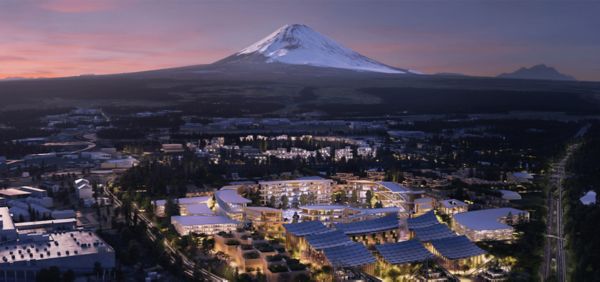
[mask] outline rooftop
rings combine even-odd
[[[6,197],[10,197],[27,196],[31,195],[31,193],[26,191],[24,191],[14,188],[9,188],[5,189],[0,189],[0,195],[2,195]]]
[[[453,231],[449,229],[447,225],[438,223],[436,224],[420,228],[413,229],[415,235],[419,240],[423,242],[427,242],[432,240],[450,237],[457,236]]]
[[[418,217],[408,218],[407,220],[408,228],[410,229],[421,228],[437,224],[439,224],[439,222],[433,211],[430,211]]]
[[[507,216],[510,212],[513,216],[521,214],[525,214],[528,212],[512,208],[498,208],[494,209],[488,209],[472,211],[462,213],[454,214],[454,221],[465,227],[472,230],[497,230],[511,228],[513,228],[504,223],[500,222],[500,219]]]
[[[506,200],[521,200],[522,198],[520,194],[514,191],[506,190],[498,190],[501,194],[502,192],[502,198]]]
[[[64,232],[44,234],[31,234],[18,241],[3,244],[0,250],[0,265],[22,261],[36,261],[63,257],[101,253],[107,253],[114,252],[113,249],[94,233],[85,231],[73,231],[71,232]]]
[[[323,251],[327,259],[332,265],[334,267],[353,267],[365,265],[375,263],[375,259],[371,253],[363,244],[355,242],[351,242],[351,243],[323,249]]]
[[[10,215],[10,212],[8,207],[0,207],[0,230],[14,230],[15,226],[12,219]]]
[[[439,252],[441,256],[451,260],[458,259],[467,258],[480,255],[487,253],[478,247],[465,236],[456,236],[454,237],[450,237],[434,240],[430,242],[435,249]]]
[[[304,221],[306,222],[296,223],[284,224],[283,226],[287,232],[292,234],[296,236],[304,236],[316,233],[324,232],[330,230],[320,221]]]
[[[585,195],[580,198],[581,203],[585,205],[591,205],[596,203],[597,192],[589,190]]]
[[[220,190],[215,193],[215,197],[226,203],[231,204],[244,204],[251,203],[252,201],[243,197],[238,194],[236,190],[224,189],[226,190],[221,189],[223,190]]]
[[[417,240],[409,240],[407,241],[377,245],[375,246],[377,250],[381,255],[385,261],[391,264],[403,264],[408,263],[421,262],[433,258],[433,254],[432,254]]]
[[[338,230],[330,230],[324,232],[311,234],[305,237],[306,241],[310,244],[312,248],[317,250],[343,245],[347,245],[353,243],[342,231]]]
[[[199,214],[209,215],[213,214],[213,212],[208,206],[206,203],[202,203],[198,204],[191,204],[185,205],[186,210],[188,215],[201,215]]]
[[[464,207],[469,205],[466,203],[456,199],[447,199],[440,202],[440,204],[445,208]]]
[[[207,225],[220,224],[238,224],[238,222],[227,217],[221,216],[172,216],[171,219],[172,223],[174,221],[178,223],[183,226]]]
[[[355,222],[345,223],[339,223],[335,224],[336,229],[342,230],[345,234],[349,235],[352,234],[371,233],[389,230],[392,229],[399,228],[399,221],[397,215],[390,215],[379,218]]]
[[[339,205],[307,205],[305,206],[300,206],[300,209],[315,210],[342,210],[346,208],[349,208],[349,206]]]

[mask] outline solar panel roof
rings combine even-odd
[[[355,234],[370,233],[384,231],[400,227],[399,226],[399,221],[396,215],[390,215],[379,218],[348,223],[341,223],[335,224],[336,229],[342,230],[347,235]]]
[[[375,263],[375,259],[369,250],[361,243],[351,242],[350,244],[337,246],[323,249],[323,251],[328,261],[335,267],[353,267],[365,265]]]
[[[413,229],[414,234],[420,241],[427,242],[432,240],[450,237],[457,236],[454,232],[447,227],[447,224],[436,224],[420,228]]]
[[[353,242],[340,230],[331,230],[325,232],[317,233],[306,236],[305,238],[312,248],[319,250],[321,249],[343,245],[347,245]]]
[[[440,224],[436,217],[433,211],[429,211],[429,212],[417,217],[407,219],[408,228],[410,229],[421,228],[429,226],[436,224]]]
[[[286,230],[288,232],[296,236],[305,236],[310,234],[324,232],[329,230],[322,222],[318,221],[306,221],[304,222],[298,223],[284,224],[283,226]]]
[[[378,245],[375,246],[377,250],[381,255],[385,261],[391,264],[401,264],[417,262],[421,262],[434,257],[418,240],[409,240],[407,241]]]
[[[449,237],[430,241],[434,248],[444,257],[451,260],[471,257],[487,253],[478,247],[465,236],[456,236],[454,237]]]

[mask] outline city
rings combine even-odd
[[[599,4],[525,1],[520,12],[508,3],[385,1],[375,4],[366,1],[282,2],[164,2],[51,0],[0,3],[0,43],[0,101],[0,282],[61,281],[210,281],[218,282],[361,281],[368,282],[443,281],[600,281],[600,241],[597,237],[600,140],[600,86],[596,57],[580,50],[600,48],[599,36],[591,36],[600,8]],[[551,19],[560,16],[572,18],[564,27]],[[266,10],[283,13],[267,17]]]

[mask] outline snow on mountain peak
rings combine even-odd
[[[366,57],[350,49],[345,47],[321,34],[306,25],[300,24],[293,24],[283,26],[268,36],[236,53],[237,56],[260,54],[266,58],[265,63],[271,63],[276,62],[280,63],[346,69],[358,71],[365,71],[385,73],[418,73],[393,68]]]

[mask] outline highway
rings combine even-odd
[[[565,166],[575,150],[580,146],[580,143],[575,143],[568,146],[566,153],[560,160],[552,164],[550,171],[547,196],[547,203],[548,211],[547,218],[546,237],[544,251],[544,260],[542,264],[542,281],[546,281],[555,274],[557,281],[564,282],[568,280],[567,274],[566,259],[567,261],[565,246],[564,229],[563,218],[564,220],[563,197],[563,181],[566,175]],[[575,136],[576,139],[583,137],[591,125],[587,124],[579,130]]]

